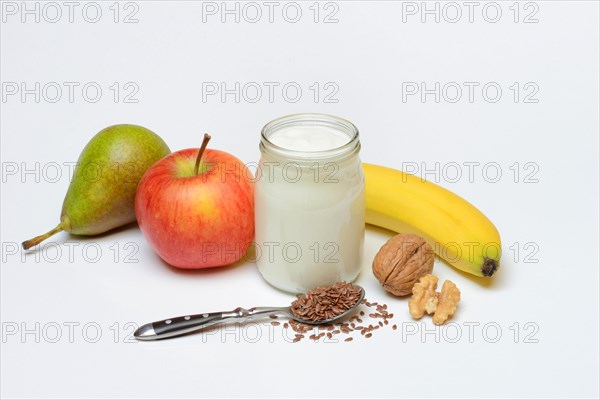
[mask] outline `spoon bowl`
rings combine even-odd
[[[291,307],[286,307],[289,311],[287,315],[289,318],[294,320],[303,324],[312,325],[318,325],[331,323],[339,320],[343,319],[351,313],[361,304],[365,297],[365,289],[358,285],[353,286],[360,288],[360,296],[352,307],[345,311],[331,318],[316,321],[312,320],[303,319],[295,316],[291,311]]]

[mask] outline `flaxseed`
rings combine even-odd
[[[362,293],[361,288],[346,282],[339,282],[333,285],[318,287],[297,298],[291,305],[291,312],[295,317],[316,322],[327,319],[334,318],[352,308],[360,298]]]

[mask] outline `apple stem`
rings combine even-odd
[[[202,156],[206,148],[209,141],[210,141],[211,137],[209,134],[205,133],[203,141],[198,153],[195,164],[194,171],[194,175],[198,175],[200,165]]]
[[[37,236],[29,240],[22,242],[22,247],[26,250],[40,243],[51,236],[63,230],[62,223],[58,225],[53,229],[46,233],[42,235]]]

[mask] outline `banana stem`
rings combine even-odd
[[[200,149],[199,150],[196,160],[194,170],[194,176],[198,174],[202,156],[204,152],[211,137],[209,134],[205,133],[203,141]]]
[[[62,223],[58,224],[55,228],[44,234],[35,237],[29,240],[22,242],[22,247],[26,250],[40,243],[51,236],[63,230]]]

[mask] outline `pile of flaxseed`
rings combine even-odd
[[[353,308],[361,298],[362,294],[362,288],[346,282],[338,282],[333,285],[327,286],[322,286],[312,290],[298,297],[291,305],[291,311],[294,316],[305,321],[322,321],[334,318]]]

